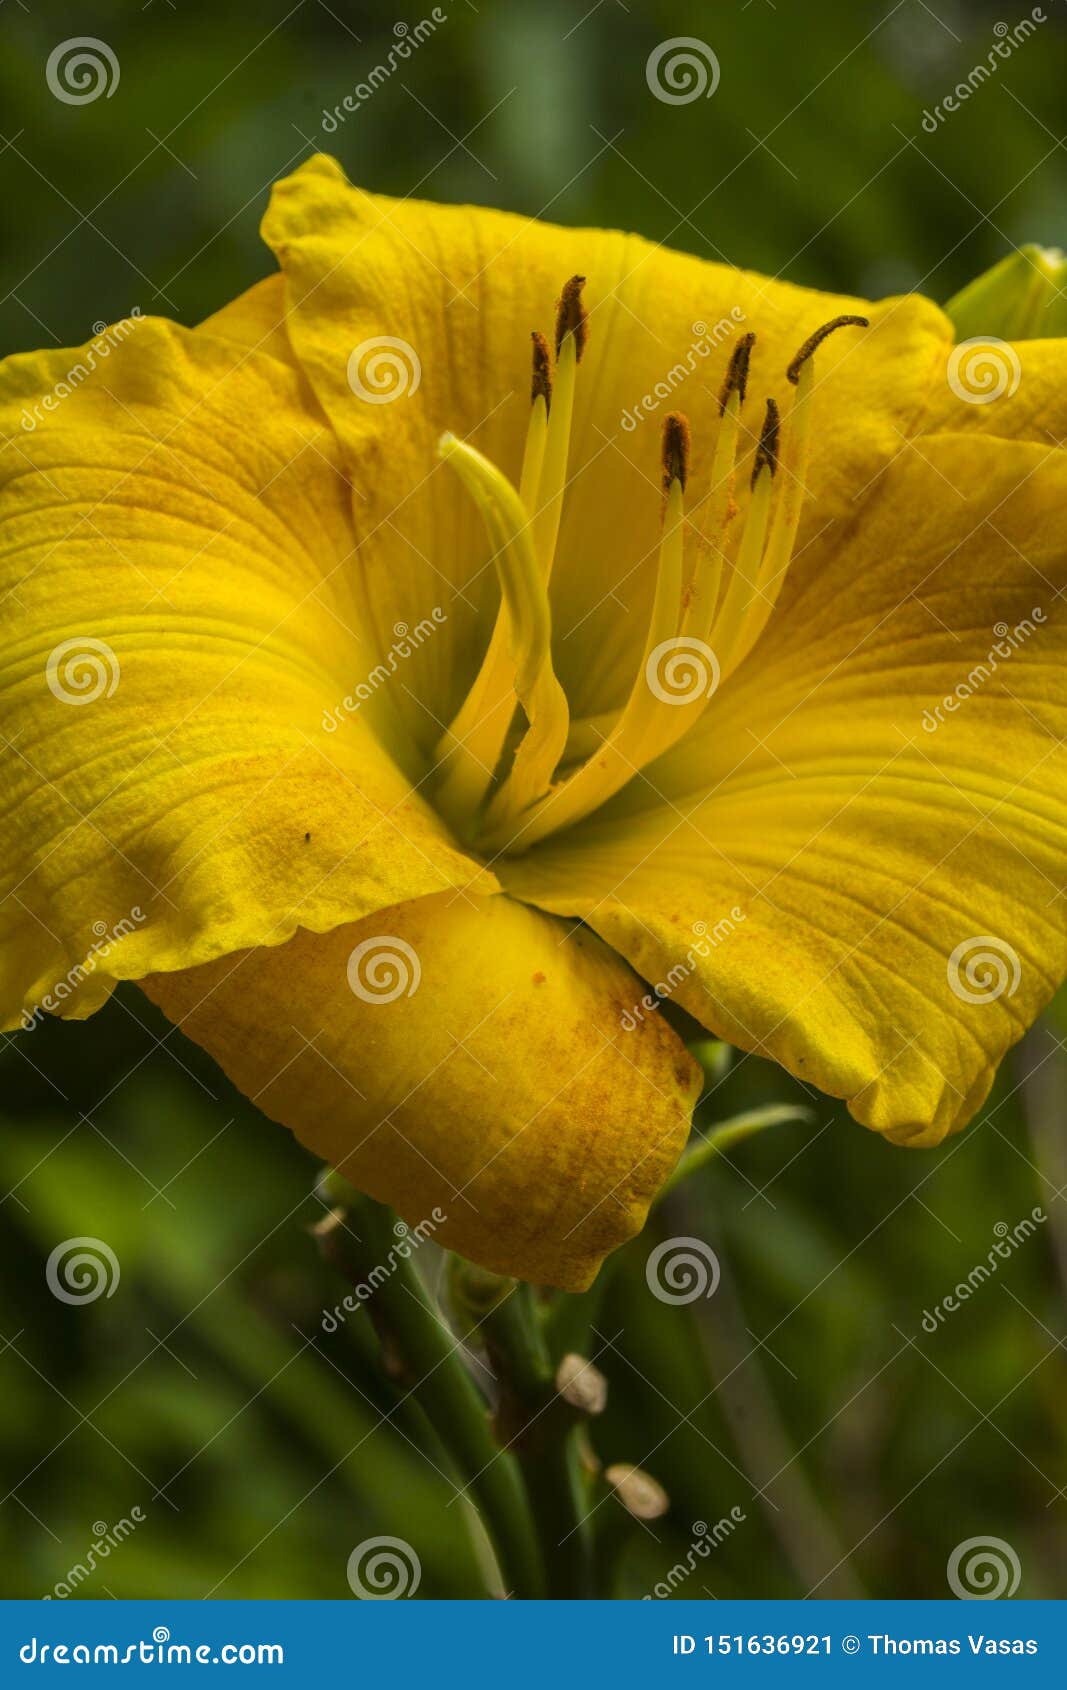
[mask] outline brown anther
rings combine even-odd
[[[748,332],[740,337],[733,349],[720,396],[719,415],[724,415],[728,400],[734,391],[738,392],[739,403],[743,405],[746,393],[751,350],[756,338],[754,332]]]
[[[552,390],[552,366],[550,349],[546,337],[537,331],[531,333],[532,350],[531,404],[535,403],[540,396],[545,400],[546,411],[550,410]]]
[[[580,361],[588,336],[587,314],[581,299],[581,294],[586,278],[577,274],[565,283],[557,304],[556,331],[556,349],[557,357],[567,335],[571,334],[574,338],[576,359]]]
[[[856,315],[841,315],[822,325],[804,342],[789,365],[786,372],[788,380],[796,386],[801,368],[828,336],[839,328],[847,326],[869,327],[869,319]]]
[[[772,476],[776,473],[778,465],[780,417],[779,408],[774,398],[768,398],[763,426],[756,452],[752,475],[752,484],[753,488],[762,470],[765,466]]]
[[[690,430],[688,420],[682,413],[671,412],[663,420],[661,456],[663,475],[663,491],[668,492],[676,479],[684,492],[688,475],[690,448]]]

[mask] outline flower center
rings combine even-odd
[[[721,394],[710,485],[699,505],[699,532],[685,512],[691,435],[686,417],[673,412],[664,420],[662,438],[663,502],[655,591],[644,649],[625,704],[610,715],[574,720],[553,667],[548,588],[555,557],[566,488],[578,368],[589,330],[581,298],[584,277],[567,282],[557,308],[555,360],[543,335],[534,332],[531,410],[518,488],[478,450],[445,433],[438,452],[459,475],[484,519],[501,588],[501,607],[481,668],[465,700],[437,746],[437,806],[461,836],[484,853],[519,852],[591,813],[693,729],[714,691],[738,668],[760,638],[774,608],[795,546],[809,456],[815,351],[832,331],[845,325],[868,326],[864,317],[842,315],[825,324],[804,342],[786,371],[794,396],[784,419],[769,398],[754,450],[740,436],[755,334],[741,335],[732,350]],[[751,495],[740,523],[734,485],[741,469],[750,473]]]

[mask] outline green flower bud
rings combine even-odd
[[[1067,258],[1061,250],[1030,244],[1019,249],[968,284],[943,307],[955,327],[958,340],[989,335],[1011,340],[1067,337]]]

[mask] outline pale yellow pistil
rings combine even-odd
[[[752,462],[751,493],[739,538],[734,537],[740,425],[754,335],[743,336],[733,350],[723,388],[711,483],[700,513],[702,532],[696,532],[684,513],[689,454],[689,424],[676,412],[665,420],[663,435],[664,508],[653,604],[640,664],[622,709],[574,723],[552,667],[548,581],[557,545],[566,482],[576,371],[587,329],[580,305],[581,278],[573,279],[561,298],[555,389],[539,403],[536,349],[532,416],[519,492],[479,453],[446,435],[440,447],[477,500],[487,524],[503,591],[500,615],[478,678],[438,750],[448,767],[437,800],[454,825],[485,854],[520,850],[592,813],[692,729],[715,691],[753,649],[774,609],[797,538],[810,447],[814,354],[826,335],[844,324],[867,325],[863,318],[841,317],[823,326],[801,347],[786,373],[795,393],[785,420],[770,399]],[[509,766],[502,759],[516,701],[527,721]]]
[[[518,498],[525,513],[523,547],[530,546],[545,590],[543,615],[547,616],[547,588],[555,555],[567,476],[577,370],[588,332],[581,297],[584,277],[575,276],[564,286],[557,310],[555,372],[547,340],[535,331],[532,336],[531,410],[524,450]],[[486,798],[512,723],[517,699],[513,647],[516,634],[505,594],[486,653],[472,688],[437,747],[436,762],[445,770],[436,792],[437,806],[461,833],[468,833]],[[529,801],[538,796],[550,780],[568,739],[569,721],[565,697],[560,693],[562,713],[535,746],[527,747],[512,787]],[[519,533],[511,531],[511,545],[520,545]],[[542,775],[542,765],[550,756],[553,760]]]

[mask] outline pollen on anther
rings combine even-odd
[[[820,326],[801,346],[786,370],[787,379],[793,384],[797,384],[801,368],[828,336],[839,328],[847,326],[869,327],[869,319],[858,315],[845,314],[837,317]]]
[[[768,398],[759,442],[756,451],[752,475],[752,486],[754,487],[762,469],[766,467],[773,477],[778,468],[780,416],[779,408],[774,398]]]
[[[568,334],[573,335],[576,359],[580,361],[588,336],[587,314],[581,299],[581,293],[586,281],[585,276],[575,275],[564,284],[557,306],[556,329],[556,347],[557,357]]]
[[[546,410],[551,408],[552,381],[551,354],[546,337],[537,331],[531,333],[532,349],[531,404],[535,403],[539,397],[544,397]]]
[[[720,396],[719,412],[720,416],[724,415],[729,398],[734,391],[738,392],[739,403],[743,405],[746,395],[751,350],[756,338],[754,332],[748,332],[741,337],[733,348]]]
[[[666,494],[674,481],[678,481],[684,492],[688,475],[690,448],[690,430],[688,420],[682,413],[672,412],[664,418],[662,434],[662,453],[663,489]]]

